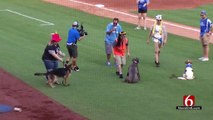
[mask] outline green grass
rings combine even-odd
[[[213,20],[213,12],[210,11],[213,11],[213,4],[207,4],[209,5],[205,5],[192,9],[186,9],[170,10],[149,10],[148,13],[148,17],[155,18],[155,17],[157,14],[161,14],[163,16],[163,20],[171,21],[182,24],[195,27],[199,27],[200,13],[201,10],[205,10],[207,11],[207,15],[210,20]],[[136,12],[132,12],[136,14],[138,13]]]
[[[116,77],[114,67],[105,67],[104,38],[106,25],[113,20],[99,17],[56,5],[46,3],[36,0],[32,1],[22,0],[0,0],[0,9],[9,9],[40,19],[53,22],[56,26],[40,26],[40,22],[32,20],[6,12],[0,12],[1,19],[0,20],[0,38],[1,42],[0,47],[0,55],[2,56],[0,60],[0,66],[25,82],[74,111],[92,120],[172,120],[186,119],[191,120],[210,119],[213,110],[212,105],[213,96],[212,95],[213,87],[212,76],[213,61],[203,63],[197,60],[201,53],[201,46],[199,42],[189,39],[168,34],[169,38],[168,44],[161,50],[161,67],[157,69],[154,65],[153,51],[153,43],[149,47],[145,42],[149,31],[134,31],[134,25],[120,22],[126,32],[130,42],[131,57],[137,56],[141,61],[139,66],[143,80],[137,84],[132,85],[123,83]],[[60,44],[62,50],[67,53],[65,45],[68,30],[71,24],[75,20],[83,22],[89,34],[84,40],[78,43],[79,55],[78,63],[81,70],[80,72],[73,72],[71,79],[71,87],[66,87],[58,86],[54,89],[45,87],[45,79],[42,77],[35,77],[32,75],[36,72],[46,71],[41,60],[41,56],[44,48],[50,37],[50,33],[56,31],[61,35],[63,39]],[[192,60],[196,79],[192,81],[181,81],[169,78],[172,74],[181,75],[184,68],[184,62],[187,58]],[[198,111],[180,111],[175,109],[177,105],[182,105],[182,97],[187,94],[195,95],[196,99],[196,105],[202,106],[204,110]],[[124,67],[124,73],[126,73],[128,64],[132,61],[128,58],[127,66]],[[212,48],[209,53],[213,53]],[[213,59],[211,55],[209,59]]]

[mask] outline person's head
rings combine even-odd
[[[56,44],[62,40],[62,39],[57,32],[56,33],[52,33],[51,36],[51,42],[52,44]]]
[[[113,21],[113,25],[116,26],[117,26],[117,25],[119,21],[119,19],[118,18],[114,18]]]
[[[207,14],[205,10],[202,10],[200,13],[201,18],[204,19],[205,19]]]
[[[126,32],[123,31],[119,33],[118,37],[117,41],[118,39],[116,46],[120,46],[122,41],[123,41],[126,36]]]
[[[119,33],[119,36],[122,38],[126,37],[126,33],[127,32],[123,31]]]
[[[78,22],[76,20],[74,23],[73,21],[72,27],[76,27],[77,29],[78,25]]]
[[[160,24],[162,20],[162,15],[157,15],[156,18],[157,24]]]

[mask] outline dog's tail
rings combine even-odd
[[[45,73],[34,73],[35,76],[44,76],[48,74]]]

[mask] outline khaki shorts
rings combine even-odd
[[[202,45],[208,45],[210,41],[210,35],[204,34],[202,38],[201,36],[200,39],[202,43]]]
[[[116,56],[118,55],[115,56],[117,66],[118,65],[122,65],[120,64],[125,65],[126,63],[126,56]]]

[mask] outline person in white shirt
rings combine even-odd
[[[167,34],[166,29],[162,22],[162,15],[157,15],[156,18],[156,20],[154,24],[151,28],[150,33],[147,40],[147,44],[149,44],[150,40],[151,37],[154,43],[155,51],[155,61],[156,67],[159,67],[160,65],[159,58],[160,60],[160,49],[166,44],[167,40]]]

